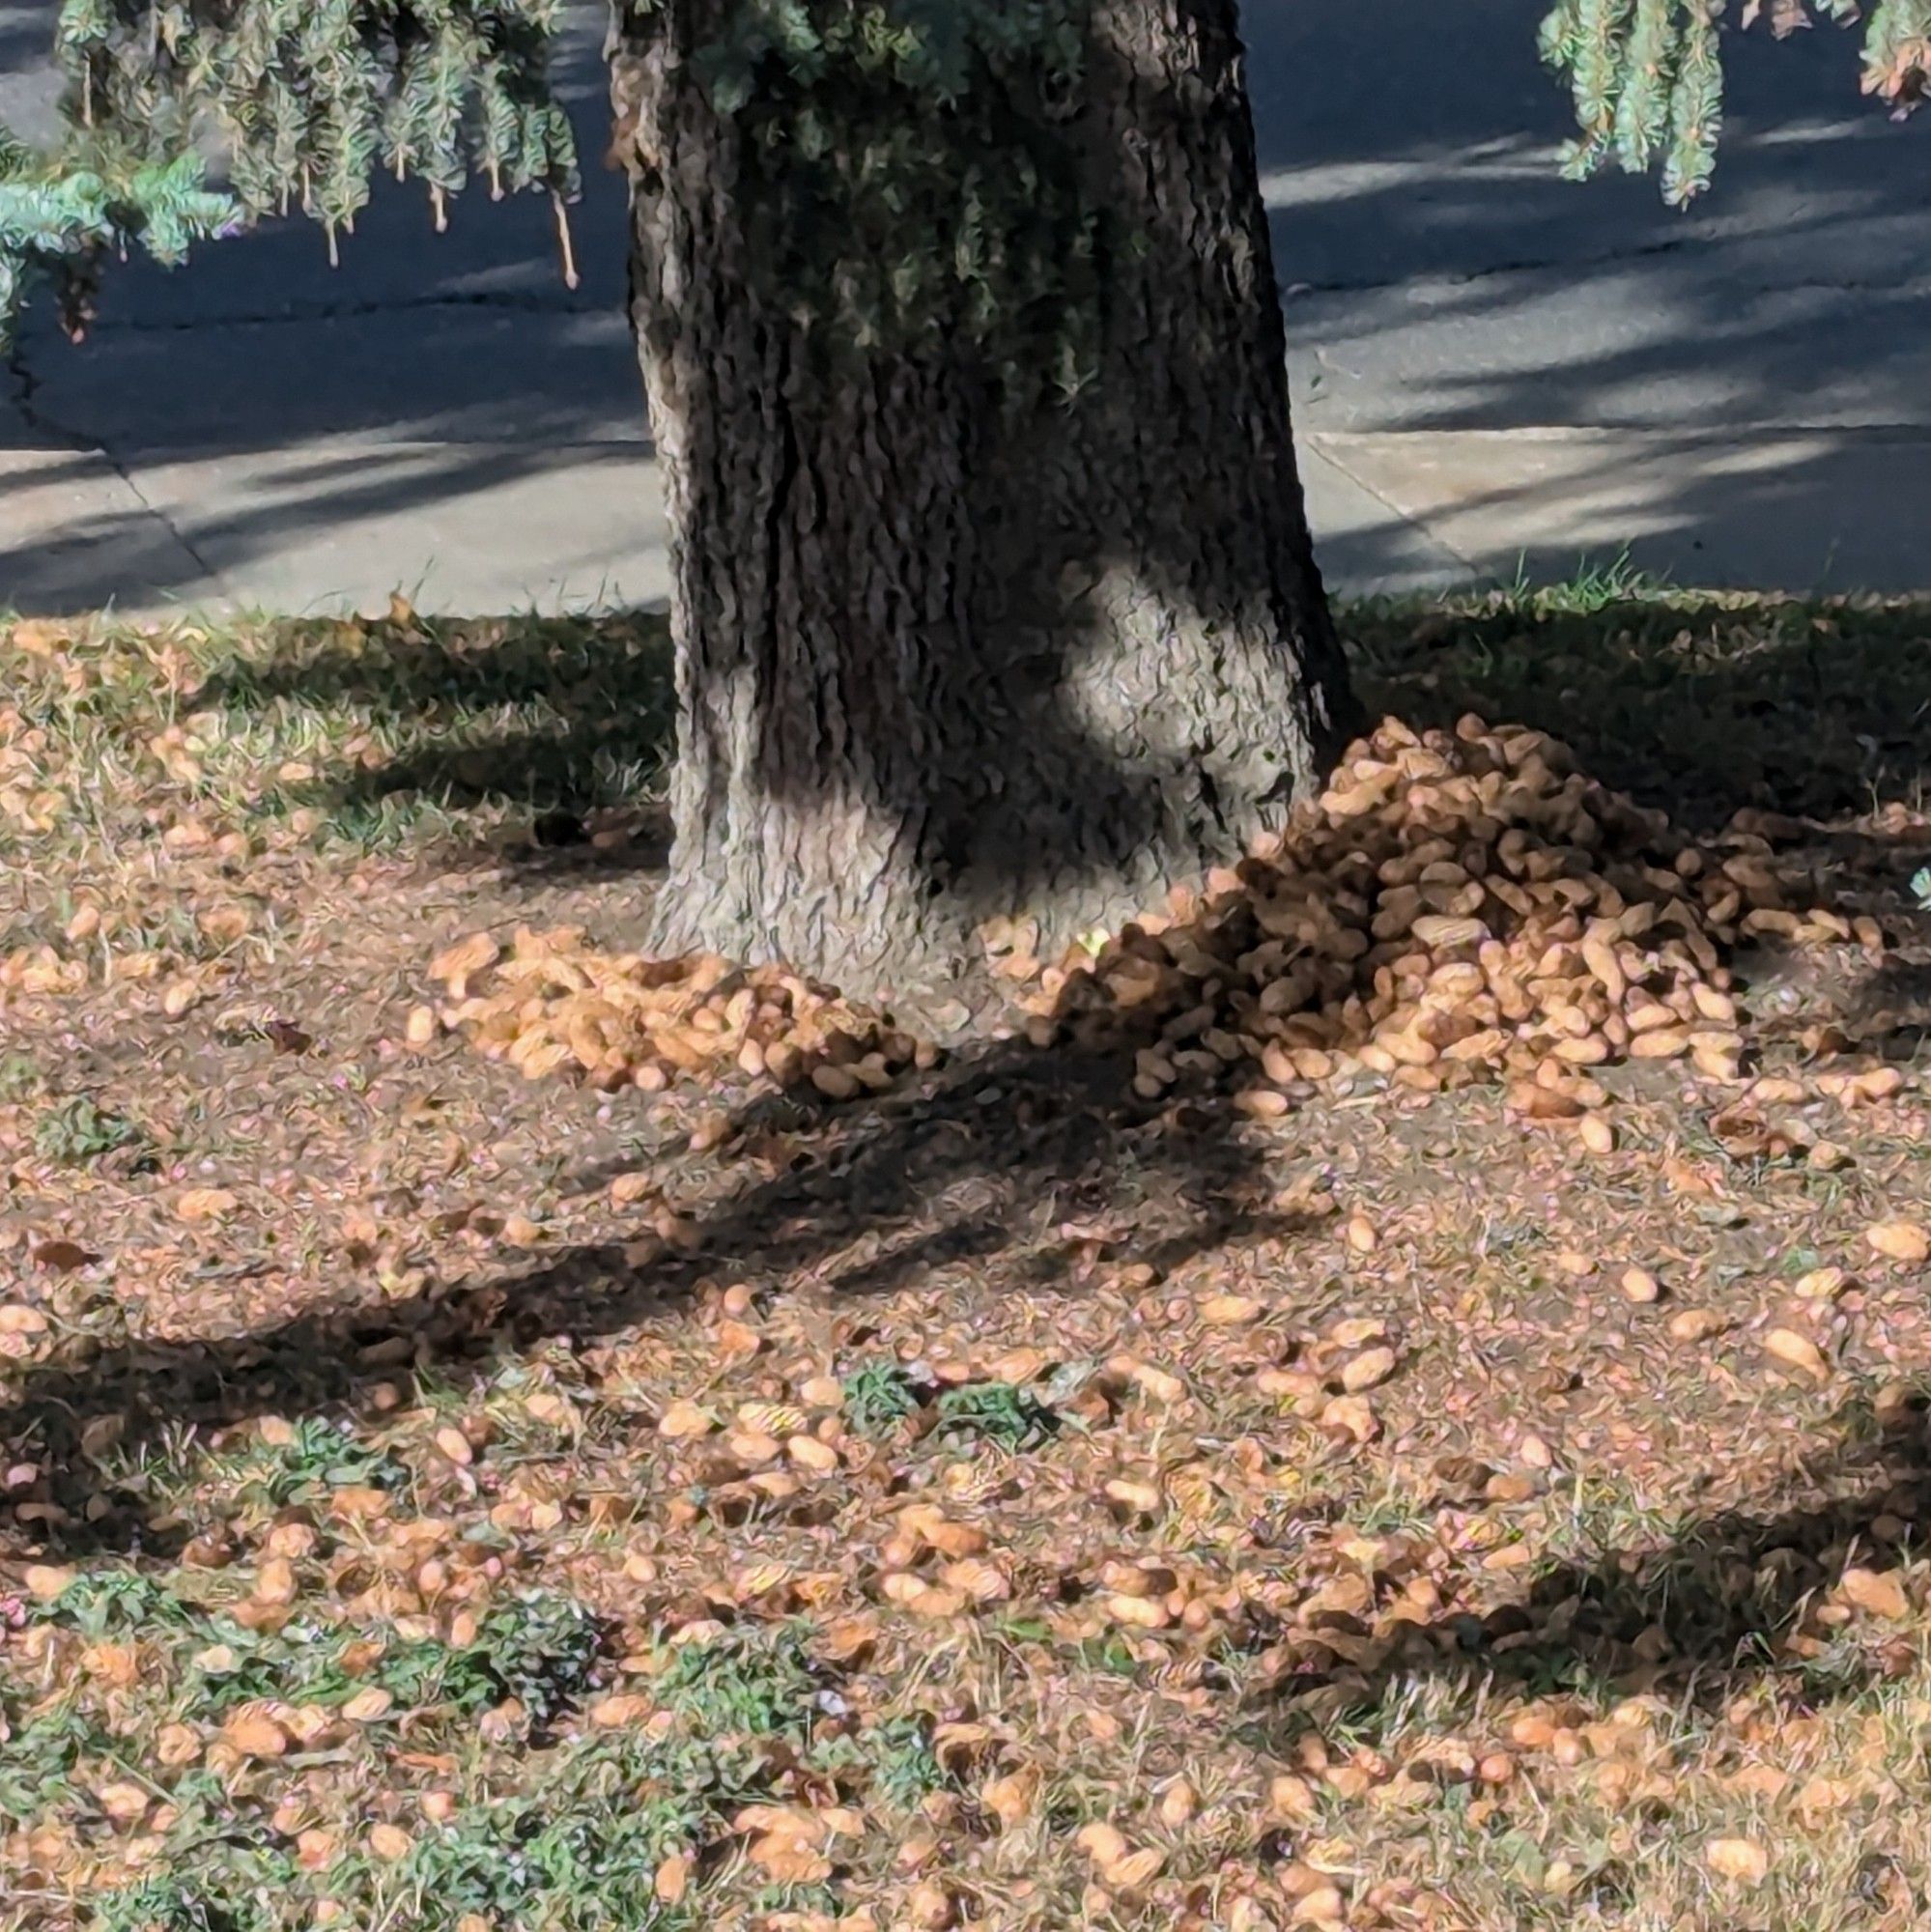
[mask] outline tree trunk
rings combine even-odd
[[[671,797],[673,850],[651,944],[786,963],[847,989],[926,1011],[980,983],[987,922],[1012,920],[1044,956],[1163,900],[1169,886],[1234,858],[1313,787],[1354,719],[1305,522],[1290,430],[1283,333],[1232,0],[1066,0],[1078,49],[1077,79],[1013,58],[975,60],[964,99],[923,100],[900,73],[806,93],[773,58],[753,62],[730,94],[711,62],[735,0],[634,0],[611,37],[618,146],[633,179],[633,313],[672,531],[678,735]],[[900,235],[804,158],[794,124],[824,99],[837,144],[891,155],[905,125],[943,161],[905,161]],[[915,270],[950,252],[980,267],[885,315],[842,294],[899,248]],[[983,182],[1014,230],[982,249],[984,216],[938,211]],[[1026,249],[1065,262],[1058,297],[1026,282]],[[1054,355],[1081,360],[1084,382],[1050,381]],[[791,88],[761,123],[745,101]],[[977,20],[1002,0],[952,0]]]

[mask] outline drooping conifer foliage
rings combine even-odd
[[[1563,169],[1574,179],[1587,178],[1612,160],[1632,174],[1660,168],[1663,194],[1672,205],[1685,206],[1710,184],[1722,122],[1723,79],[1721,34],[1726,0],[1557,0],[1541,24],[1542,57],[1571,87],[1580,133],[1564,149]],[[1931,80],[1931,0],[1879,0],[1867,16],[1862,89],[1902,115],[1917,103]],[[1844,25],[1862,15],[1858,0],[1746,0],[1737,24],[1746,30],[1762,19],[1779,40],[1812,24],[1812,10]]]
[[[164,264],[182,261],[192,242],[228,233],[243,217],[233,198],[208,189],[200,157],[187,151],[150,156],[123,143],[102,139],[43,154],[0,128],[0,343],[37,275],[52,282],[69,332],[79,334],[91,298],[95,268],[102,250],[125,249],[135,241]]]
[[[440,226],[447,199],[480,177],[493,195],[537,188],[556,198],[566,272],[572,272],[561,206],[577,189],[577,159],[569,120],[548,87],[548,57],[560,16],[556,0],[64,0],[56,34],[56,56],[64,74],[63,138],[53,152],[40,153],[10,137],[0,142],[0,332],[5,330],[35,275],[50,279],[72,326],[85,320],[94,265],[103,252],[142,247],[165,262],[179,260],[192,242],[231,232],[269,213],[301,212],[323,227],[332,254],[367,201],[378,170],[425,184]],[[211,189],[200,157],[211,139],[221,156],[222,185]]]
[[[566,272],[572,272],[562,206],[575,190],[577,162],[568,119],[548,89],[547,56],[560,0],[64,0],[56,50],[68,79],[65,139],[43,153],[0,130],[0,340],[36,277],[51,281],[71,327],[85,323],[98,258],[140,246],[166,263],[270,212],[301,211],[323,226],[333,253],[383,169],[426,184],[440,225],[445,201],[479,175],[494,194],[535,188],[555,196]],[[1878,0],[1865,16],[1858,0],[1749,0],[1726,20],[1729,0],[1556,0],[1541,27],[1542,55],[1572,90],[1579,131],[1563,154],[1566,172],[1583,179],[1612,161],[1630,172],[1658,171],[1668,201],[1686,205],[1710,182],[1723,113],[1722,32],[1764,24],[1780,39],[1812,24],[1813,13],[1842,24],[1864,20],[1863,91],[1901,115],[1931,86],[1931,0]],[[719,105],[770,122],[770,108],[732,91],[766,50],[782,54],[789,95],[808,94],[814,70],[840,48],[913,49],[940,78],[958,54],[964,14],[986,11],[919,0],[743,0],[737,31],[715,50]],[[994,8],[1005,35],[1065,30],[1063,6]],[[225,159],[224,187],[210,187],[195,143],[212,131]],[[824,117],[793,101],[801,142],[837,140]]]

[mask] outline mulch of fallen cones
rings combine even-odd
[[[1680,1061],[1712,1082],[1738,1080],[1747,1049],[1730,960],[1740,944],[1883,948],[1875,921],[1787,901],[1763,813],[1740,812],[1722,836],[1699,842],[1577,770],[1568,749],[1534,729],[1491,726],[1470,716],[1454,729],[1418,735],[1392,718],[1351,748],[1327,790],[1240,862],[1090,950],[1044,962],[1025,923],[1001,922],[983,931],[994,971],[1012,984],[1016,1016],[1033,1043],[1133,1044],[1136,1092],[1150,1100],[1186,1080],[1231,1085],[1238,1107],[1258,1120],[1288,1114],[1297,1088],[1371,1072],[1422,1092],[1505,1079],[1513,1111],[1531,1121],[1575,1121],[1585,1141],[1609,1139],[1596,1069],[1621,1061]],[[713,955],[666,960],[594,951],[577,930],[521,931],[505,954],[488,933],[469,935],[433,963],[448,998],[412,1020],[418,1044],[446,1026],[532,1077],[571,1070],[601,1087],[663,1091],[682,1077],[730,1069],[839,1100],[883,1091],[940,1053],[882,1014],[777,967],[741,968]]]

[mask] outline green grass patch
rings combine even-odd
[[[355,1487],[398,1491],[406,1487],[411,1473],[405,1464],[385,1450],[358,1441],[351,1433],[327,1419],[310,1416],[296,1420],[288,1438],[271,1442],[259,1437],[238,1454],[211,1459],[207,1476],[236,1492],[237,1501],[271,1510],[317,1500],[335,1488]]]
[[[0,1818],[17,1825],[28,1824],[48,1808],[71,1800],[75,1790],[74,1775],[82,1762],[95,1758],[108,1742],[96,1723],[67,1700],[30,1715],[10,1697],[0,1696]]]
[[[747,1779],[699,1751],[626,1739],[585,1744],[555,1753],[541,1765],[541,1784],[469,1809],[446,1825],[419,1833],[397,1872],[380,1874],[358,1861],[330,1872],[331,1885],[349,1893],[372,1892],[398,1915],[395,1922],[440,1929],[474,1913],[504,1926],[542,1926],[550,1932],[604,1932],[617,1926],[672,1932],[702,1922],[691,1905],[666,1906],[655,1896],[656,1871],[667,1857],[699,1849],[724,1809],[752,1794]]]
[[[843,1416],[854,1432],[869,1440],[880,1440],[922,1406],[920,1395],[910,1376],[894,1359],[865,1363],[842,1379]]]
[[[77,1094],[45,1109],[35,1122],[34,1149],[43,1158],[65,1166],[82,1166],[126,1149],[146,1148],[149,1137],[137,1123],[99,1104],[91,1095]]]
[[[604,1932],[616,1925],[647,1932],[681,1932],[705,1922],[696,1899],[671,1907],[656,1898],[656,1876],[664,1861],[675,1853],[695,1854],[717,1833],[731,1808],[759,1793],[754,1771],[695,1748],[630,1738],[592,1740],[528,1755],[516,1787],[486,1795],[440,1823],[412,1822],[406,1855],[385,1862],[355,1843],[312,1878],[298,1871],[277,1846],[252,1841],[245,1826],[197,1836],[195,1807],[185,1810],[156,1874],[100,1897],[94,1906],[93,1932],[259,1932],[307,1921],[313,1897],[328,1896],[356,1926],[409,1926],[412,1932],[447,1932],[472,1914],[501,1927],[541,1927],[546,1932]]]
[[[167,1660],[154,1683],[185,1715],[213,1715],[261,1698],[335,1707],[371,1686],[390,1691],[397,1713],[466,1721],[515,1697],[534,1725],[546,1725],[581,1702],[593,1681],[605,1635],[603,1624],[582,1605],[567,1596],[538,1592],[499,1598],[483,1614],[473,1639],[459,1645],[375,1629],[296,1618],[274,1630],[251,1630],[216,1606],[184,1597],[162,1577],[129,1568],[85,1572],[30,1615],[93,1640],[140,1640],[156,1645]],[[373,1661],[361,1656],[373,1637],[382,1645]]]
[[[1540,727],[1571,745],[1590,774],[1695,825],[1718,824],[1740,806],[1827,817],[1867,810],[1875,799],[1923,797],[1931,708],[1931,605],[1923,600],[1861,598],[1809,601],[1674,589],[1613,566],[1542,588],[1524,583],[1486,594],[1342,606],[1338,614],[1366,704],[1416,724],[1452,725],[1464,713]]]
[[[194,1629],[199,1612],[150,1572],[116,1568],[84,1573],[72,1578],[49,1601],[33,1608],[37,1620],[69,1628],[91,1640],[145,1636]]]
[[[653,1687],[658,1699],[700,1737],[805,1737],[814,1717],[817,1681],[806,1644],[807,1627],[794,1623],[733,1629],[705,1642],[685,1644],[672,1651],[667,1667]]]
[[[986,1442],[1012,1453],[1033,1449],[1049,1439],[1061,1426],[1058,1413],[1026,1389],[1007,1382],[991,1381],[964,1384],[946,1390],[937,1400],[937,1433],[942,1439],[956,1443]]]
[[[510,822],[534,826],[603,809],[641,809],[660,797],[675,714],[669,645],[662,617],[631,612],[595,618],[267,620],[147,633],[80,626],[52,652],[0,639],[0,678],[18,715],[11,735],[37,732],[38,772],[56,835],[154,838],[157,802],[245,829],[300,826],[303,836],[369,851]],[[1874,796],[1919,796],[1931,698],[1931,606],[1913,600],[1765,598],[1673,589],[1617,560],[1580,566],[1567,582],[1444,598],[1339,603],[1336,613],[1369,708],[1446,724],[1464,712],[1544,727],[1573,744],[1595,775],[1695,821],[1725,815],[1740,803],[1827,814],[1863,810]],[[0,818],[0,848],[43,841],[47,834]]]
[[[665,620],[642,613],[594,618],[246,620],[219,627],[185,623],[158,634],[80,624],[48,651],[36,625],[32,649],[0,633],[0,687],[8,690],[15,718],[0,720],[0,745],[33,733],[46,819],[54,837],[94,836],[129,845],[158,836],[150,808],[158,801],[242,831],[296,827],[318,841],[377,850],[453,834],[461,824],[646,805],[659,791],[674,705]],[[0,848],[45,848],[48,831],[0,817]]]

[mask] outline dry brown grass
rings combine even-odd
[[[1582,768],[1715,833],[1736,806],[1810,817],[1774,839],[1781,897],[1878,920],[1885,956],[1717,935],[1744,1014],[1731,1068],[1594,1061],[1610,1145],[1510,1107],[1507,1078],[1432,1090],[1340,1040],[1299,1044],[1352,1061],[1264,1079],[1288,1104],[1257,1111],[1245,1053],[1154,1079],[1111,1028],[980,1043],[862,1099],[681,1079],[657,1095],[520,1074],[419,1025],[433,955],[472,932],[574,925],[617,948],[649,881],[649,758],[597,764],[552,674],[597,659],[578,635],[375,631],[2,644],[0,1137],[5,1142],[0,1680],[0,1924],[187,1928],[990,1927],[1905,1928],[1929,1898],[1924,1264],[1908,1230],[1931,1219],[1931,1124],[1912,1002],[1919,923],[1905,884],[1930,851],[1909,729],[1923,613],[1715,607],[1368,613],[1355,620],[1381,699],[1426,727],[1473,708],[1576,738]],[[1847,692],[1778,724],[1751,706],[1786,700],[1837,650]],[[449,776],[476,744],[527,780],[508,798]]]

